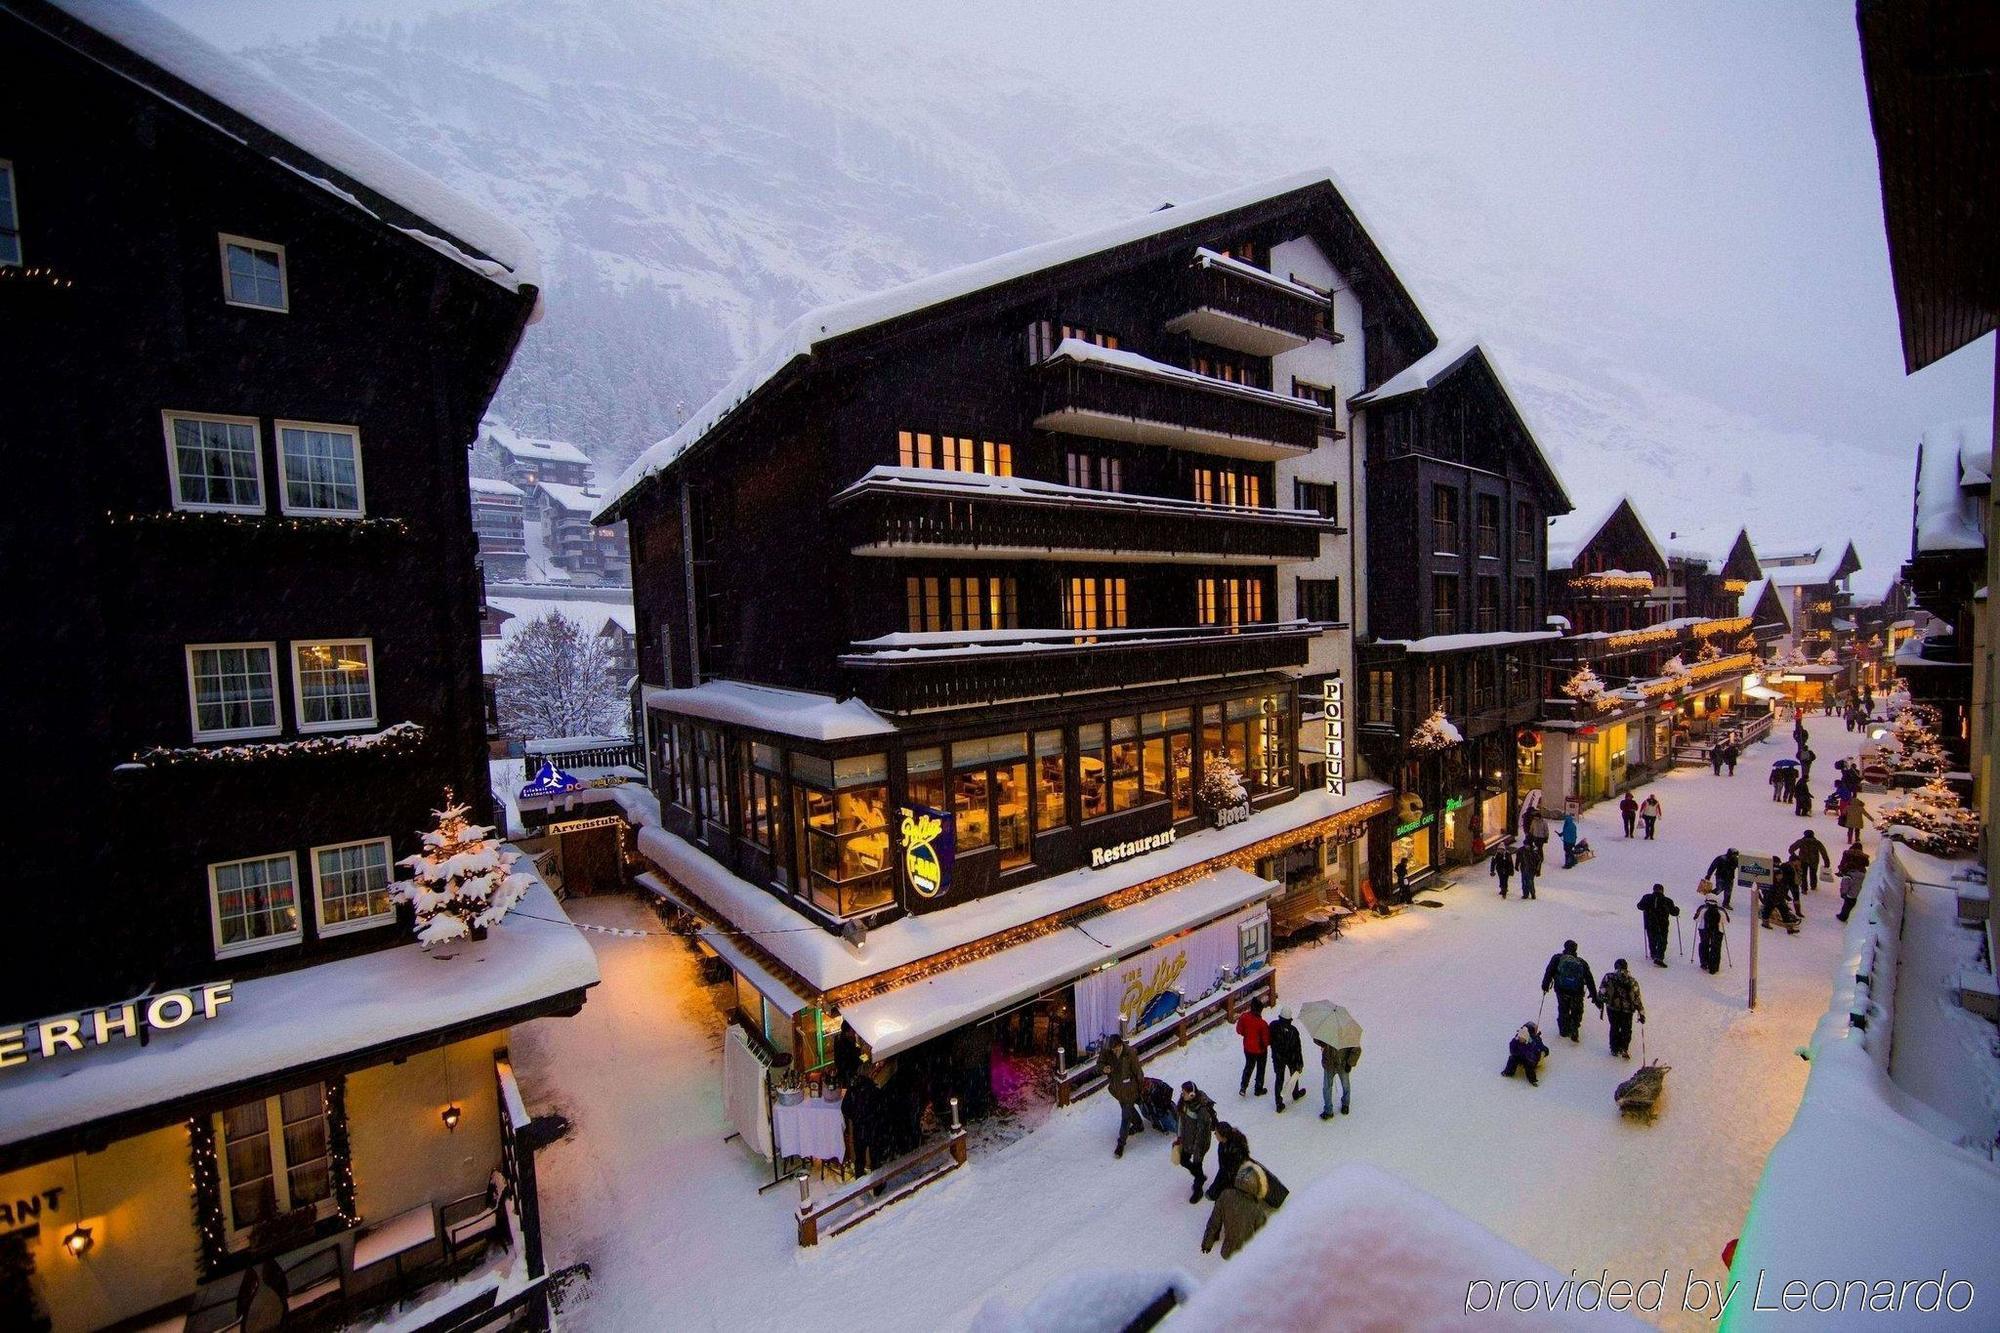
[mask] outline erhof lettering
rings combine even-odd
[[[106,1046],[115,1038],[136,1038],[142,1025],[152,1031],[165,1031],[182,1026],[193,1018],[213,1019],[224,1004],[231,1003],[233,982],[221,981],[162,993],[139,1000],[75,1014],[46,1018],[26,1027],[0,1028],[0,1070],[26,1064],[31,1053],[46,1061],[63,1052],[80,1053],[87,1046]]]

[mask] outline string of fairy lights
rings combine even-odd
[[[297,516],[229,513],[195,510],[167,510],[126,513],[107,512],[104,519],[111,528],[173,532],[229,532],[264,534],[280,533],[334,535],[343,537],[408,536],[412,530],[407,520],[399,517],[363,517]]]
[[[401,722],[375,733],[359,736],[325,736],[247,745],[224,745],[208,747],[150,747],[134,754],[130,763],[150,768],[266,762],[275,759],[351,753],[400,754],[416,750],[424,741],[425,729],[416,722]]]

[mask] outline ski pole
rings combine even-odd
[[[1537,1020],[1536,1020],[1538,1027],[1542,1018],[1548,996],[1548,992],[1545,989],[1542,993],[1541,1001],[1538,1005]]]
[[[1642,1048],[1642,1065],[1648,1063],[1648,1059],[1646,1047],[1646,1026],[1644,1022],[1640,1022],[1639,1027],[1640,1037]]]
[[[1726,963],[1733,971],[1733,959],[1730,954],[1727,941],[1727,936],[1725,933],[1722,940]]]
[[[1686,955],[1679,916],[1676,916],[1675,921],[1676,951],[1679,958],[1685,959]]]

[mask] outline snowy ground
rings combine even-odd
[[[1598,858],[1573,871],[1551,870],[1533,903],[1498,899],[1481,866],[1430,896],[1444,905],[1362,925],[1341,941],[1279,955],[1280,992],[1289,1004],[1324,995],[1348,1005],[1368,1030],[1351,1116],[1322,1123],[1309,1105],[1274,1116],[1269,1101],[1237,1101],[1232,1089],[1240,1061],[1231,1032],[1216,1031],[1148,1068],[1161,1078],[1200,1080],[1278,1176],[1297,1187],[1345,1160],[1364,1159],[1405,1176],[1561,1271],[1645,1278],[1721,1275],[1720,1247],[1736,1234],[1768,1149],[1790,1122],[1807,1070],[1796,1054],[1826,1002],[1840,935],[1830,877],[1808,901],[1804,932],[1763,931],[1759,1009],[1743,1008],[1749,923],[1740,917],[1730,937],[1734,966],[1713,979],[1679,958],[1665,972],[1647,965],[1635,900],[1657,879],[1689,912],[1703,868],[1724,847],[1781,852],[1808,823],[1770,801],[1763,770],[1791,745],[1780,737],[1752,748],[1735,779],[1682,769],[1652,786],[1665,808],[1660,842],[1622,841],[1610,803],[1583,819]],[[770,1168],[723,1138],[718,1012],[680,941],[593,937],[605,979],[578,1018],[540,1021],[516,1036],[517,1063],[532,1107],[567,1113],[576,1132],[541,1155],[543,1215],[552,1266],[588,1260],[594,1275],[565,1322],[572,1330],[689,1329],[957,1329],[994,1293],[1022,1302],[1062,1272],[1106,1264],[1213,1270],[1221,1261],[1197,1249],[1206,1209],[1186,1204],[1188,1177],[1169,1163],[1165,1138],[1149,1132],[1114,1162],[1115,1106],[1101,1097],[1056,1112],[1012,1145],[975,1155],[969,1168],[814,1251],[795,1246],[790,1186],[758,1194]],[[1644,1030],[1650,1054],[1673,1064],[1663,1117],[1650,1128],[1620,1120],[1611,1091],[1633,1066],[1608,1056],[1603,1021],[1590,1013],[1581,1047],[1560,1040],[1539,1089],[1497,1076],[1511,1030],[1536,1013],[1541,969],[1568,936],[1601,974],[1621,955],[1633,961],[1653,1020]],[[572,902],[578,920],[646,926],[652,914],[626,898]],[[1836,721],[1811,722],[1823,772],[1856,747]],[[1836,851],[1840,831],[1823,815],[1809,822]]]

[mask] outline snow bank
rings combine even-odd
[[[970,1333],[1122,1333],[1166,1296],[1178,1303],[1193,1290],[1193,1281],[1183,1272],[1165,1270],[1149,1271],[1084,1270],[1057,1280],[1037,1298],[1016,1311],[998,1297],[982,1308],[970,1326]]]
[[[1640,1328],[1636,1318],[1607,1309],[1584,1275],[1563,1275],[1401,1178],[1371,1165],[1351,1162],[1290,1197],[1249,1245],[1201,1287],[1170,1325],[1187,1333],[1288,1333],[1315,1329],[1390,1330],[1477,1326],[1515,1329]],[[1507,1280],[1531,1285],[1525,1297],[1516,1286],[1502,1300],[1496,1287]],[[1680,1300],[1670,1285],[1659,1294],[1659,1302]],[[1638,1298],[1651,1298],[1650,1286]]]
[[[1986,542],[1979,519],[1984,502],[1974,491],[1989,484],[1993,447],[1991,422],[1975,418],[1935,426],[1925,431],[1920,444],[1915,503],[1915,548],[1919,554],[1959,550],[1982,550]]]

